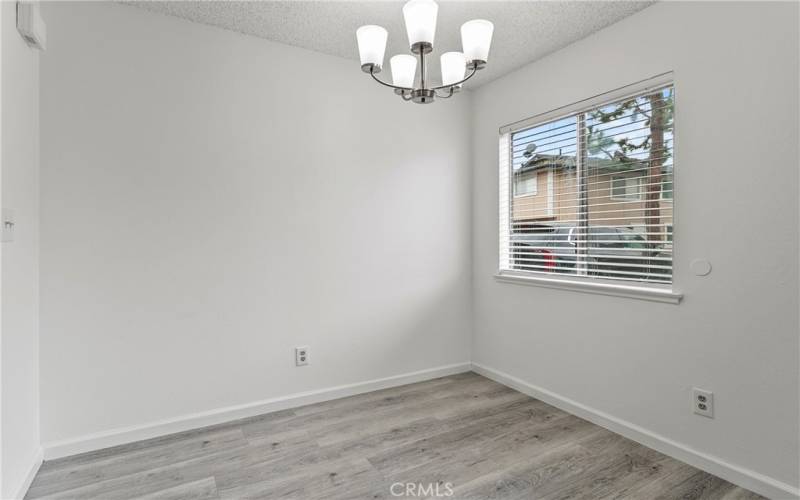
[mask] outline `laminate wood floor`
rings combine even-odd
[[[438,498],[465,499],[593,499],[608,498],[753,499],[761,497],[553,407],[471,372],[298,408],[61,459],[44,462],[25,498],[174,499],[347,499]]]

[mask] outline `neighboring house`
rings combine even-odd
[[[648,176],[647,161],[629,163],[590,157],[588,163],[589,203],[589,224],[601,226],[624,226],[645,234],[648,212],[654,226],[660,226],[654,239],[671,240],[673,210],[671,166],[662,166],[662,176],[651,181]],[[512,220],[516,229],[522,231],[531,230],[542,224],[576,225],[578,182],[574,156],[550,155],[535,155],[514,171]],[[647,190],[653,184],[660,191],[656,206],[648,210],[646,206]]]

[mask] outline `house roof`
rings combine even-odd
[[[563,155],[534,154],[522,164],[516,172],[521,173],[550,168],[557,170],[561,169],[565,170],[574,169],[577,163],[575,156]],[[589,170],[602,170],[608,173],[626,172],[634,169],[641,168],[649,162],[645,159],[641,160],[630,160],[605,158],[587,157],[587,166]],[[669,169],[672,165],[663,165],[663,168]]]
[[[525,161],[517,171],[521,173],[524,172],[537,170],[546,168],[561,169],[565,169],[574,168],[576,165],[576,159],[574,156],[560,155],[549,155],[535,154]]]

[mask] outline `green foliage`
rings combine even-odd
[[[634,168],[646,160],[641,157],[634,157],[637,153],[646,152],[652,156],[653,134],[660,134],[663,143],[664,134],[672,129],[674,109],[674,97],[672,88],[661,92],[620,102],[615,106],[598,109],[587,114],[587,148],[590,155],[603,157],[616,163],[605,168],[618,171],[622,171]],[[625,132],[607,134],[606,129],[618,127],[624,130],[623,124],[634,124],[638,122],[642,124],[636,127],[635,135],[640,135],[642,130],[649,130],[646,135],[639,137],[628,137]],[[658,154],[662,164],[669,156],[669,151],[666,149]],[[613,124],[618,120],[624,123]],[[627,122],[622,121],[628,116]],[[604,123],[611,126],[603,127]]]

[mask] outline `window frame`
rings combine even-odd
[[[496,282],[529,285],[573,291],[639,299],[651,301],[678,304],[682,299],[683,295],[677,288],[674,257],[673,262],[672,283],[656,283],[623,281],[591,276],[559,275],[544,272],[511,270],[506,268],[510,259],[509,245],[510,235],[508,230],[511,217],[512,201],[514,197],[513,188],[512,133],[561,119],[587,112],[598,107],[650,92],[672,85],[674,97],[677,93],[672,71],[668,72],[635,83],[593,96],[589,98],[500,127],[500,159],[498,184],[499,190],[498,208],[499,218],[498,270],[495,274]],[[673,128],[673,145],[677,140],[677,134]],[[674,187],[676,173],[672,172],[672,182]],[[623,200],[626,201],[641,201],[641,188],[638,200]],[[675,222],[673,213],[673,228]]]

